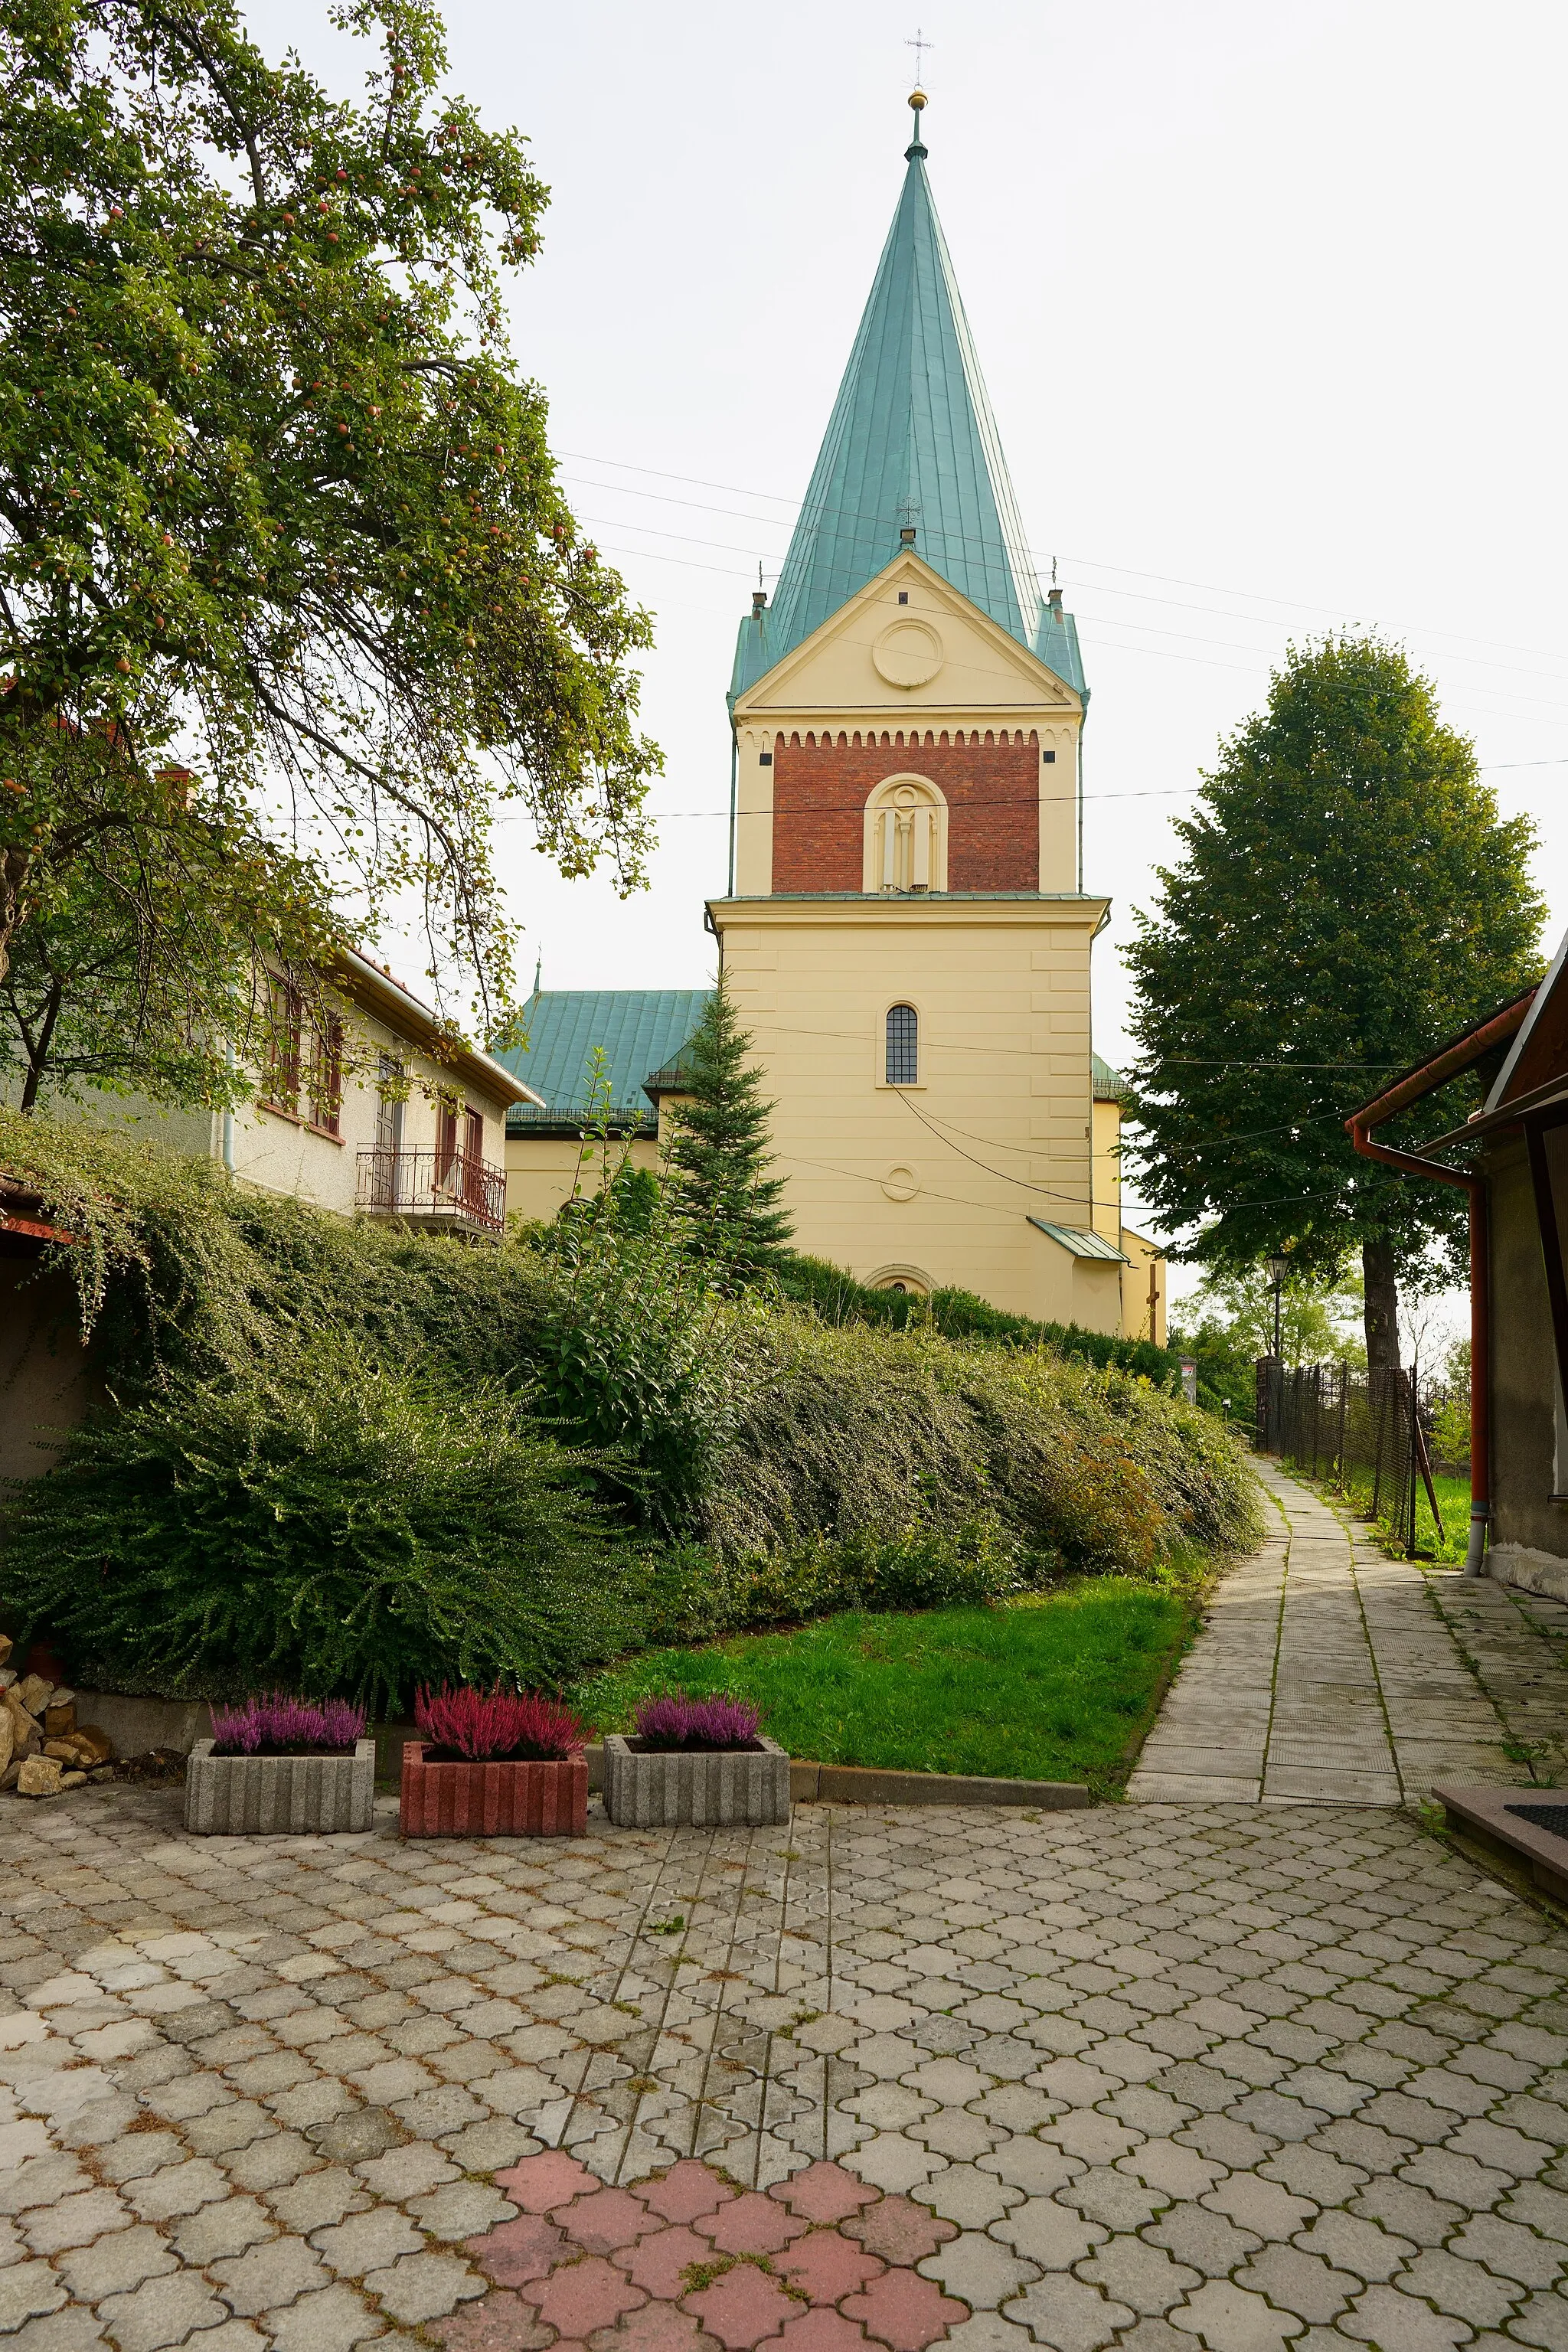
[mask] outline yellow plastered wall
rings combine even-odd
[[[1090,1225],[1093,1158],[1089,1037],[1089,948],[1107,909],[1105,900],[1067,896],[1058,899],[738,898],[711,905],[741,1022],[752,1034],[773,1108],[772,1138],[799,1250],[845,1265],[861,1280],[965,1287],[1009,1311],[1117,1332],[1123,1318],[1118,1266],[1075,1256],[1028,1222],[1030,1215],[1082,1229]],[[913,1004],[920,1020],[920,1072],[913,1087],[885,1082],[885,1015],[896,1003]]]
[[[582,1148],[576,1139],[508,1132],[505,1146],[508,1216],[530,1222],[551,1222],[572,1194],[578,1179]],[[660,1150],[653,1139],[637,1138],[631,1144],[630,1158],[633,1167],[658,1169]],[[583,1189],[597,1190],[598,1160],[583,1167]],[[613,1139],[610,1148],[613,1159],[617,1160],[623,1147]]]

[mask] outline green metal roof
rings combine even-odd
[[[741,624],[731,702],[880,572],[900,551],[901,527],[914,526],[918,555],[1080,692],[1084,684],[1075,625],[1043,600],[952,267],[926,177],[926,148],[917,130],[900,200],[773,602]]]
[[[1093,1089],[1094,1099],[1124,1102],[1131,1093],[1131,1083],[1097,1054],[1091,1054]]]
[[[523,1011],[530,1044],[496,1057],[544,1097],[544,1110],[520,1106],[508,1114],[508,1131],[525,1132],[579,1116],[588,1108],[593,1055],[600,1047],[605,1055],[614,1112],[651,1126],[654,1117],[643,1081],[673,1061],[700,1023],[712,993],[705,990],[535,992]]]
[[[1123,1264],[1131,1263],[1121,1250],[1095,1232],[1067,1226],[1029,1215],[1027,1221],[1078,1258],[1089,1258]]]

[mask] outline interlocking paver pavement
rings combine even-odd
[[[1393,1805],[1420,1803],[1441,1780],[1547,1784],[1568,1778],[1568,1715],[1563,1703],[1568,1605],[1431,1565],[1390,1559],[1361,1525],[1267,1461],[1257,1465],[1278,1516],[1259,1549],[1219,1580],[1201,1636],[1183,1665],[1128,1787],[1133,1801],[1219,1801]]]
[[[969,2352],[1248,2346],[1568,2346],[1568,1934],[1391,1806],[1152,1802],[1075,1814],[803,1808],[787,1830],[632,1832],[594,1817],[584,1841],[402,1843],[387,1807],[363,1839],[192,1840],[180,1830],[177,1792],[111,1789],[0,1816],[0,2328],[28,2352],[157,2352],[188,2341],[219,2352],[408,2352],[437,2341],[450,2352],[916,2352],[944,2339]],[[1451,1641],[1415,1580],[1426,1625]]]

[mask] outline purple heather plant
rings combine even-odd
[[[211,1710],[215,1755],[279,1755],[306,1749],[349,1750],[366,1734],[366,1711],[363,1706],[338,1699],[313,1704],[278,1692],[248,1699],[241,1708]]]
[[[657,1750],[708,1750],[745,1748],[757,1740],[761,1723],[760,1710],[750,1702],[725,1696],[693,1697],[680,1694],[665,1694],[644,1700],[636,1710],[635,1730],[649,1748]]]

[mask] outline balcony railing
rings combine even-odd
[[[504,1170],[471,1156],[436,1149],[398,1149],[377,1147],[360,1150],[357,1156],[357,1204],[365,1212],[422,1223],[450,1223],[462,1228],[499,1234],[505,1231],[506,1178]]]

